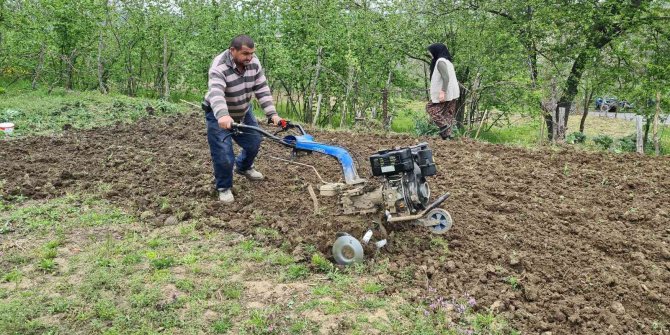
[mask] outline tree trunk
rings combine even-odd
[[[456,122],[456,129],[463,129],[463,123],[465,115],[464,105],[465,105],[467,98],[467,93],[466,88],[459,84],[459,97],[457,100],[457,104],[454,117]],[[461,82],[467,82],[469,79],[470,67],[466,67],[466,68],[461,77]]]
[[[69,90],[73,90],[74,74],[74,65],[78,56],[78,52],[75,48],[66,59],[67,63],[66,72],[66,89]]]
[[[219,30],[219,19],[221,16],[222,11],[219,7],[219,5],[216,0],[212,0],[211,3],[211,7],[215,9],[212,13],[213,13],[213,18],[211,30],[214,34],[217,34]],[[266,63],[261,63],[264,64]]]
[[[161,96],[161,99],[168,100],[170,95],[169,80],[168,81],[169,73],[169,58],[168,47],[167,34],[164,34],[163,53],[162,76],[163,74],[162,80],[163,88]]]
[[[351,65],[349,65],[347,80],[347,85],[344,100],[340,123],[340,128],[346,124],[347,116],[348,112],[350,112],[350,99],[349,101],[350,94],[353,88],[355,72],[355,68]]]
[[[32,89],[35,90],[44,65],[44,59],[46,51],[46,47],[45,43],[42,43],[40,50],[39,56],[38,63],[34,71],[31,86]]]
[[[135,96],[136,88],[134,76],[134,71],[132,61],[132,49],[129,49],[126,57],[126,70],[127,74],[126,87],[126,94],[131,97]]]
[[[554,136],[554,131],[553,133],[554,128],[553,126],[554,118],[553,113],[548,113],[544,111],[543,110],[545,124],[547,129],[548,140],[553,142]]]
[[[641,115],[636,115],[635,120],[636,118],[636,152],[640,154],[644,154],[644,142],[643,121],[643,116]]]
[[[103,79],[104,69],[104,62],[102,58],[102,51],[104,47],[103,42],[103,35],[101,30],[99,33],[97,64],[98,83],[99,89],[102,94],[106,94],[108,93]]]
[[[307,88],[301,83],[300,87],[295,91],[297,91],[297,95],[295,101],[296,101],[296,108],[295,112],[296,114],[296,118],[303,119],[304,119],[304,114],[306,102],[305,97],[307,93]],[[302,103],[301,109],[297,109],[297,106],[301,106],[301,101]],[[301,94],[302,91],[302,96]]]
[[[388,115],[388,93],[391,85],[393,69],[392,68],[389,72],[387,79],[386,86],[382,93],[382,100],[383,120],[382,119],[383,128],[386,130],[390,129],[390,119]]]
[[[574,62],[561,97],[559,100],[559,105],[564,106],[567,108],[565,115],[563,127],[567,129],[568,117],[570,108],[577,94],[578,90],[578,85],[585,68],[588,56],[586,52],[581,52],[577,58]],[[565,138],[558,138],[559,141],[563,141]]]
[[[345,94],[345,95],[342,100],[343,101],[342,106],[341,113],[341,117],[339,127],[342,128],[347,124],[346,120],[348,115],[350,111],[350,107],[349,98],[351,88],[347,87]]]
[[[314,124],[313,116],[312,112],[313,108],[313,100],[316,94],[316,89],[318,81],[320,75],[321,67],[322,47],[319,47],[317,51],[317,61],[315,73],[314,77],[312,82],[310,95],[309,95],[307,107],[305,113],[305,122]]]
[[[271,92],[274,92],[275,94],[274,101],[277,106],[279,106],[281,102],[280,89],[271,88]]]
[[[428,74],[426,66],[426,63],[423,63],[424,77],[424,82],[426,98],[426,101],[430,101],[430,96],[429,83]]]
[[[540,123],[540,127],[539,138],[538,144],[542,144],[545,138],[544,133],[546,124],[542,122]],[[540,116],[540,121],[544,120],[544,116]]]
[[[586,89],[584,97],[585,95],[583,114],[580,123],[579,132],[583,134],[584,133],[585,123],[588,113],[589,104],[592,98],[594,93],[593,89],[590,90]]]
[[[470,93],[468,97],[469,103],[470,104],[466,104],[466,108],[467,107],[464,111],[465,115],[467,115],[467,121],[468,131],[474,129],[477,110],[478,91],[481,84],[481,74],[477,73],[474,78],[472,83],[470,87]]]
[[[653,116],[649,115],[646,115],[646,120],[644,128],[644,143],[648,143],[649,141],[649,131],[651,128],[651,127],[653,120]]]
[[[350,110],[352,114],[353,116],[354,114],[354,119],[358,117],[362,114],[361,108],[357,108],[359,103],[358,99],[359,95],[359,85],[358,80],[355,80],[353,84],[352,90],[351,105]]]
[[[653,134],[654,146],[656,156],[660,156],[660,143],[659,128],[659,124],[661,97],[661,92],[657,90],[656,95],[656,108],[654,116],[653,130]]]
[[[333,119],[337,108],[338,108],[339,100],[337,97],[332,97],[332,95],[329,99],[329,103],[328,120],[328,125],[333,126]]]
[[[538,71],[537,62],[537,58],[538,54],[537,47],[533,38],[530,24],[524,24],[519,31],[520,38],[523,42],[522,43],[525,47],[528,59],[529,71],[531,82],[531,86],[534,90],[537,85]],[[527,5],[523,17],[523,21],[530,23],[533,19],[535,10],[532,5]]]
[[[550,82],[550,87],[551,91],[549,99],[541,101],[541,109],[543,113],[547,131],[547,136],[548,140],[553,142],[555,138],[556,112],[558,104],[557,102],[558,98],[558,92],[557,84],[555,78],[552,78]]]
[[[537,50],[535,45],[534,42],[528,44],[527,49],[529,61],[529,63],[530,71],[529,69],[531,80],[531,88],[535,88],[537,84],[538,69],[537,68]]]
[[[284,81],[280,79],[280,82],[284,88],[288,101],[287,108],[286,108],[289,115],[295,115],[297,109],[293,100],[292,96],[291,91]]]
[[[322,97],[323,96],[320,92],[318,95],[316,114],[312,121],[312,125],[316,125],[320,116],[321,107]]]

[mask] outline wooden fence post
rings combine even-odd
[[[556,133],[558,142],[563,142],[565,139],[565,118],[566,108],[562,106],[558,108],[558,114],[556,127],[557,131]]]
[[[643,121],[643,116],[641,115],[637,115],[635,116],[636,122],[636,136],[637,134],[636,141],[636,152],[640,154],[644,154],[644,142]]]

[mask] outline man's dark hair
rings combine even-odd
[[[239,50],[243,47],[241,46],[246,46],[251,49],[255,48],[254,47],[254,42],[251,38],[250,36],[242,34],[243,35],[239,35],[232,39],[231,44],[230,42],[230,47],[237,49],[235,50]]]

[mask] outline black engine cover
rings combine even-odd
[[[413,170],[414,166],[413,156],[410,148],[402,148],[404,149],[379,151],[378,153],[370,156],[369,158],[372,169],[373,176],[394,175]]]
[[[428,143],[421,143],[417,145],[409,147],[389,150],[383,150],[369,157],[373,176],[388,176],[401,174],[405,172],[409,172],[414,170],[415,161],[420,168],[423,176],[430,176],[435,175],[436,169],[432,155],[432,150],[428,148]]]

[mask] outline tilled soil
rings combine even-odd
[[[472,142],[443,142],[433,138],[322,131],[312,131],[316,141],[344,146],[360,161],[359,175],[372,181],[367,157],[378,150],[428,141],[432,148],[439,173],[429,180],[434,197],[449,191],[452,197],[441,206],[450,212],[456,224],[446,235],[432,235],[427,229],[405,225],[387,228],[389,245],[368,261],[388,260],[388,276],[381,276],[389,295],[399,290],[419,300],[430,286],[446,297],[468,295],[476,297],[478,309],[491,308],[507,318],[513,327],[529,334],[550,331],[556,334],[589,333],[655,333],[668,330],[670,312],[670,159],[582,152],[568,148],[532,150]],[[340,215],[336,198],[319,197],[320,214],[315,214],[307,185],[317,188],[319,180],[312,169],[272,159],[290,157],[288,149],[266,140],[255,165],[267,178],[257,183],[235,176],[235,204],[226,207],[216,202],[204,121],[201,114],[166,118],[146,118],[135,124],[85,131],[73,131],[53,137],[35,137],[1,142],[0,180],[4,180],[3,197],[22,196],[37,199],[53,197],[69,192],[90,191],[103,192],[109,200],[132,211],[144,221],[157,226],[187,220],[251,235],[260,227],[277,229],[282,235],[277,240],[258,233],[263,243],[274,245],[288,243],[296,255],[310,259],[303,250],[311,244],[327,255],[337,232],[344,231],[360,236],[379,221],[380,215]],[[325,180],[340,181],[340,167],[335,159],[315,153],[297,157],[296,162],[314,165]],[[448,241],[448,252],[437,244],[435,238]],[[382,238],[378,228],[373,238]]]

